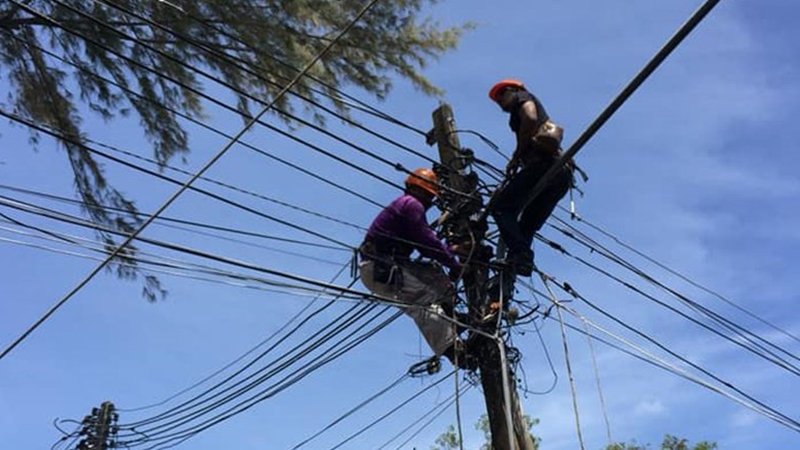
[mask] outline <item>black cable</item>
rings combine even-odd
[[[412,428],[433,414],[433,416],[407,439],[397,447],[398,450],[431,424],[435,420],[448,410],[456,401],[456,397],[465,393],[475,386],[467,384],[457,393],[455,392],[444,400],[436,404],[421,416],[397,433],[391,438],[375,450],[382,450]]]
[[[72,29],[52,18],[32,8],[23,5],[16,0],[10,0],[22,7],[28,12],[94,45],[162,78],[178,85],[182,88],[210,101],[238,115],[243,114],[239,110],[167,74],[139,62],[89,37],[84,33]],[[254,122],[280,135],[305,146],[361,173],[398,189],[403,189],[400,185],[316,145],[304,140],[265,121],[258,119]],[[175,63],[223,86],[263,106],[267,104],[264,100],[255,97],[217,76],[178,59],[139,40],[139,45],[170,60]],[[330,137],[398,170],[409,171],[398,164],[390,161],[372,152],[297,116],[291,116],[293,120]],[[55,3],[81,16],[113,33],[130,39],[130,37],[117,28],[111,26],[91,15],[59,0],[51,0]]]
[[[284,379],[258,394],[258,397],[253,397],[202,423],[194,426],[187,430],[165,435],[153,440],[164,441],[147,448],[149,449],[160,448],[169,448],[176,445],[175,441],[182,442],[215,425],[247,410],[259,403],[277,394],[301,380],[314,371],[343,355],[362,343],[387,326],[403,313],[398,310],[396,313],[375,327],[354,339],[344,347],[316,362],[307,366],[303,371],[295,375]],[[138,446],[144,443],[131,445]],[[386,312],[385,308],[381,313]],[[358,328],[363,328],[366,324]],[[172,446],[167,444],[174,443]]]
[[[396,406],[386,413],[360,429],[329,449],[330,450],[335,450],[339,448],[365,432],[379,423],[429,390],[447,380],[456,371],[454,370],[439,379],[423,389],[419,391]]]
[[[289,368],[298,361],[345,331],[375,309],[376,305],[353,305],[319,330],[251,374],[222,389],[218,390],[250,368],[293,335],[314,317],[334,304],[336,300],[331,300],[297,325],[291,332],[283,336],[276,344],[262,352],[244,366],[213,386],[178,405],[149,418],[121,425],[120,430],[136,429],[154,437],[156,430],[174,428],[173,424],[180,425],[217,408],[245,394]],[[160,422],[164,423],[146,428],[141,428]],[[200,405],[211,403],[201,408]],[[222,398],[212,402],[215,398]]]
[[[352,249],[345,249],[340,246],[334,246],[299,240],[261,233],[216,225],[200,222],[174,218],[167,216],[159,216],[156,221],[175,223],[200,228],[224,232],[243,236],[254,237],[261,239],[278,241],[284,243],[288,243],[325,249],[350,252]],[[101,204],[96,204],[92,205],[82,201],[53,194],[0,184],[0,189],[15,192],[79,206],[83,208],[97,208],[109,211],[120,212],[131,214],[130,211],[119,208]],[[179,227],[174,227],[178,229],[186,229]],[[168,226],[165,223],[161,226]],[[221,235],[216,237],[223,238]],[[150,213],[144,213],[146,216]]]
[[[754,319],[797,342],[800,342],[800,338],[784,329],[766,320],[723,295],[691,279],[687,276],[673,269],[661,262],[626,243],[616,236],[581,216],[576,214],[570,214],[573,219],[585,224],[592,229],[611,239],[617,244],[641,257],[695,287],[717,298],[727,304],[744,313]],[[574,229],[567,222],[560,218],[556,217],[558,221]],[[562,211],[569,212],[562,207],[559,207]]]
[[[232,139],[233,135],[228,134],[176,109],[157,101],[149,96],[145,96],[113,80],[107,78],[93,71],[81,62],[70,61],[57,54],[37,45],[28,43],[6,30],[0,30],[12,38],[34,48],[63,63],[70,65],[87,74],[121,90],[128,95],[147,102],[178,116],[183,119],[226,139]],[[268,158],[336,188],[381,208],[381,204],[352,189],[345,187],[291,162],[243,141],[237,143],[261,156]]]
[[[358,196],[363,199],[377,206],[382,207],[382,205],[372,200],[362,196],[361,195],[341,186],[333,184],[333,185],[354,195]],[[319,177],[315,175],[311,175],[319,179],[328,183],[332,183],[330,181]],[[311,174],[303,169],[296,166],[291,166],[294,168],[302,171],[305,173]],[[254,147],[249,147],[253,150],[257,152],[261,153],[264,152]],[[396,237],[390,237],[395,240],[402,241],[407,243],[409,242]],[[292,164],[279,159],[277,160],[285,164]],[[460,195],[466,195],[457,191],[453,191]],[[246,146],[247,144],[243,142],[238,143]],[[265,154],[265,156],[271,157],[273,156],[269,154]],[[101,152],[101,156],[108,156]],[[58,57],[48,52],[51,56]],[[36,47],[46,52],[46,50]],[[205,124],[198,123],[202,126]],[[192,120],[190,117],[188,120]],[[432,250],[438,250],[437,248]]]
[[[136,240],[149,244],[175,251],[259,272],[287,279],[326,290],[332,291],[343,294],[343,298],[347,298],[376,301],[380,303],[407,307],[407,304],[373,294],[358,291],[289,273],[276,270],[214,254],[188,247],[144,237],[138,236]],[[70,217],[61,213],[39,207],[33,207],[34,213],[53,219],[93,229],[98,228],[113,234],[124,235],[124,233],[108,228],[103,228],[94,223]],[[8,199],[0,194],[0,204],[13,209],[31,212],[31,205],[26,203]]]
[[[32,121],[0,109],[0,116],[5,117],[41,132],[71,143],[78,146],[91,153],[125,166],[134,170],[144,173],[175,185],[182,185],[182,182],[153,170],[147,169],[81,143],[78,139],[58,133],[47,128],[34,123]],[[344,248],[353,248],[349,244],[330,237],[322,233],[317,232],[262,212],[209,191],[195,186],[188,186],[189,190],[199,193],[234,207],[266,219],[306,233],[324,240],[341,245]]]
[[[117,411],[124,412],[133,412],[160,406],[198,387],[241,361],[246,357],[265,345],[284,332],[292,323],[305,314],[307,310],[313,306],[321,296],[317,296],[310,301],[307,305],[302,308],[283,325],[240,356],[231,362],[199,381],[171,396],[159,402],[144,406],[129,409],[117,408]],[[344,265],[340,271],[329,281],[334,283],[347,267],[349,263]],[[315,316],[320,310],[310,313],[309,317]],[[291,335],[300,325],[293,329],[287,334]],[[269,350],[274,349],[282,340],[272,346]],[[333,302],[322,307],[325,308]],[[309,319],[304,319],[303,323]],[[350,287],[356,281],[354,280]]]
[[[799,357],[753,332],[691,299],[681,293],[661,282],[605,247],[569,225],[565,224],[572,232],[562,229],[551,224],[550,226],[564,234],[575,241],[637,275],[646,281],[670,294],[700,314],[705,316],[759,349],[786,363],[792,364],[753,340],[755,339],[800,362]],[[580,239],[572,233],[579,234]]]
[[[123,13],[136,18],[151,26],[155,27],[214,56],[225,63],[254,77],[267,84],[280,87],[279,83],[270,80],[262,74],[263,68],[249,61],[216,49],[200,41],[154,21],[118,4],[104,0],[91,0],[96,3],[100,3],[113,8]],[[363,131],[371,135],[425,160],[430,163],[438,162],[425,154],[415,150],[366,127],[312,99],[296,92],[291,92],[290,94]],[[287,111],[276,108],[276,112],[292,120],[299,119]],[[194,19],[199,23],[205,26],[212,26],[207,22]],[[193,18],[191,14],[185,12],[186,17]],[[491,142],[481,135],[477,133],[486,142]],[[385,118],[382,114],[375,117]],[[395,120],[390,122],[400,125]]]
[[[132,38],[118,29],[87,13],[70,6],[58,0],[52,0],[60,5],[126,39],[136,41],[143,47],[168,59],[173,62],[217,83],[253,101],[263,105],[264,101],[253,96],[213,74],[198,68],[147,44],[139,39]],[[242,114],[239,110],[229,106],[211,97],[191,86],[128,57],[111,48],[59,23],[51,17],[27,7],[20,5],[30,13],[35,15],[70,33],[79,37],[106,51],[116,55],[139,67],[180,86],[184,89],[193,93],[237,114]],[[364,174],[395,187],[400,188],[397,184],[331,153],[318,146],[312,144],[289,133],[260,120],[253,121],[283,136],[306,146]],[[334,139],[345,144],[358,151],[398,170],[413,176],[412,172],[398,163],[394,163],[369,150],[342,138],[310,122],[292,115],[286,115],[294,120]],[[448,186],[436,183],[439,187],[454,194],[472,199],[473,194],[460,192]]]
[[[562,246],[554,243],[541,236],[536,236],[567,256],[572,258],[584,265],[624,286],[632,291],[686,319],[728,341],[796,375],[800,375],[800,368],[794,365],[770,351],[758,346],[769,354],[768,356],[720,331],[696,319],[634,286],[606,270],[579,257],[570,253]],[[731,322],[715,313],[711,314],[710,310],[665,286],[660,286],[677,296],[682,301],[698,309],[719,323],[723,324],[730,330],[734,327],[725,322]],[[738,333],[742,337],[748,342],[753,343],[748,337]]]
[[[356,103],[356,106],[347,102],[342,102],[348,106],[409,130],[414,132],[422,136],[426,136],[426,132],[409,124],[402,121],[394,116],[384,112],[365,102],[356,98],[316,77],[310,74],[304,76],[328,90]],[[247,42],[221,28],[216,27],[213,22],[195,16],[189,12],[182,10],[182,15],[198,23],[243,46],[242,50],[247,50],[261,58],[268,58],[296,72],[300,72],[298,68],[270,53],[259,52],[251,45]],[[341,102],[341,99],[335,98],[323,91],[309,87],[311,91],[323,96],[330,98],[333,102]],[[287,77],[281,77],[286,81]]]
[[[800,431],[800,422],[787,416],[738,388],[731,383],[724,380],[698,364],[678,354],[645,333],[626,323],[599,307],[577,292],[572,286],[567,283],[560,283],[554,278],[549,275],[540,272],[566,293],[583,302],[593,309],[621,326],[646,340],[677,359],[699,371],[758,405],[768,412],[773,420],[796,431]]]
[[[291,450],[297,450],[306,444],[332,428],[339,423],[359,410],[363,408],[371,402],[385,394],[392,389],[397,386],[402,382],[409,378],[409,373],[407,372],[391,383],[344,413],[314,434],[295,445]]]

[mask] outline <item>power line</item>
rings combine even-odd
[[[311,436],[296,444],[291,450],[296,450],[302,447],[306,444],[332,428],[339,423],[378,398],[382,396],[392,389],[396,387],[405,380],[409,378],[409,373],[406,372],[388,385],[347,411]]]
[[[104,262],[99,265],[92,271],[71,290],[57,302],[39,319],[3,351],[0,355],[0,361],[4,357],[37,328],[84,286],[131,242],[162,212],[190,186],[197,178],[201,176],[223,156],[274,104],[278,100],[319,60],[334,46],[378,0],[371,0],[355,17],[318,55],[314,57],[296,77],[279,92],[271,102],[267,105],[235,135],[233,139],[227,144],[190,179],[177,191],[151,216],[120,245],[111,252]],[[11,0],[14,4],[32,14],[41,16],[37,11],[16,0]]]
[[[412,428],[427,418],[432,415],[433,416],[396,448],[398,450],[401,448],[425,429],[434,421],[455,404],[457,396],[464,394],[474,387],[472,384],[468,384],[461,388],[459,392],[455,392],[444,400],[436,404],[421,416],[407,426],[375,450],[382,450]]]
[[[240,111],[171,76],[139,62],[73,29],[37,12],[39,16],[70,33],[88,41],[156,75],[180,86],[238,115],[243,115]],[[253,118],[250,125],[258,124],[284,137],[308,147],[315,151],[328,157],[363,174],[396,188],[401,189],[399,185],[390,180],[345,159],[319,146],[310,143],[294,135],[262,120],[263,113]],[[270,110],[285,93],[278,95],[268,102],[254,96],[210,73],[151,46],[138,39],[138,44],[145,48],[166,58],[175,63],[258,103],[265,106],[265,110]],[[292,119],[381,162],[398,170],[409,172],[398,163],[394,163],[369,150],[364,148],[299,117],[291,115]],[[118,29],[77,8],[59,0],[52,0],[56,3],[120,36],[131,38]],[[301,74],[296,76],[295,80],[302,78]]]
[[[581,149],[660,65],[672,52],[712,10],[721,0],[707,0],[681,27],[672,37],[653,57],[645,66],[587,128],[569,148],[547,171],[538,181],[530,193],[527,201],[520,211],[524,211],[538,195],[542,192],[549,182]]]
[[[403,312],[397,312],[370,330],[354,338],[342,348],[325,357],[321,357],[318,361],[307,364],[304,370],[292,376],[288,376],[269,388],[208,420],[184,430],[162,435],[156,439],[148,438],[134,442],[126,442],[126,445],[139,446],[154,441],[160,442],[147,448],[169,448],[182,442],[213,426],[245,411],[296,383],[314,371],[343,355],[368,339],[394,321]]]
[[[250,237],[324,249],[350,252],[352,249],[300,240],[229,227],[222,226],[201,222],[182,219],[162,215],[157,218],[157,221],[170,223],[159,223],[163,226],[187,231],[187,228],[169,224],[179,224],[199,228],[229,233],[237,235]],[[67,204],[75,205],[85,208],[99,208],[105,210],[130,214],[131,212],[123,209],[101,204],[89,204],[83,201],[48,193],[0,184],[0,189],[47,199]],[[270,248],[247,242],[236,240],[238,242],[263,248]],[[227,239],[222,236],[208,233],[205,235],[210,235],[222,239]]]
[[[734,308],[789,338],[800,343],[800,337],[799,337],[763,318],[723,295],[718,292],[691,279],[687,276],[659,261],[625,242],[618,237],[586,219],[580,215],[574,214],[573,218],[605,236],[621,246],[695,287],[715,297]],[[556,217],[557,220],[566,226],[575,229],[564,220],[560,218]],[[563,207],[559,207],[563,211],[567,212]]]
[[[399,410],[429,390],[447,380],[452,374],[452,372],[441,377],[436,381],[408,398],[396,406],[386,413],[371,422],[329,449],[330,450],[336,450],[362,434]]]
[[[741,390],[731,383],[724,380],[698,364],[678,354],[645,333],[629,325],[596,305],[580,294],[568,283],[559,283],[554,277],[541,273],[566,293],[583,302],[599,313],[648,341],[667,353],[692,367],[707,376],[724,385],[750,401],[755,403],[766,410],[775,421],[793,429],[800,432],[800,422],[793,419],[780,412]]]
[[[7,31],[3,30],[8,35],[19,42],[32,47],[59,61],[74,67],[83,72],[106,83],[114,86],[129,95],[152,104],[179,117],[229,140],[234,136],[209,125],[189,115],[168,106],[148,96],[143,95],[115,81],[98,74],[85,66],[82,62],[70,61],[42,47],[27,42]],[[349,188],[343,186],[287,160],[243,141],[237,143],[261,156],[265,157],[298,171],[377,206],[381,208],[381,204]],[[239,115],[243,115],[237,109],[197,90],[196,94],[229,111]],[[171,78],[167,78],[172,82],[188,90],[192,90],[192,87]],[[307,146],[315,147],[313,144],[298,138],[292,139]],[[152,71],[149,67],[143,65],[144,69]],[[83,35],[78,35],[90,41],[91,40]],[[263,127],[269,124],[259,122]],[[125,59],[126,55],[116,54]],[[249,119],[246,115],[241,117]],[[140,63],[133,61],[136,65]],[[95,42],[96,45],[103,45]],[[113,53],[111,49],[107,50]]]
[[[580,257],[570,253],[563,247],[541,236],[537,237],[567,256],[622,285],[634,292],[709,331],[739,347],[743,348],[756,355],[796,375],[800,375],[800,368],[771,352],[756,344],[756,347],[766,352],[767,354],[749,346],[742,342],[694,318],[649,294],[596,265],[591,263]],[[737,325],[671,289],[662,284],[657,284],[674,295],[682,301],[712,318],[716,321],[721,323],[729,330],[735,327],[743,328]],[[753,343],[748,336],[738,333],[747,342]],[[648,277],[648,281],[658,283],[653,279]],[[751,332],[747,332],[751,335],[756,336]]]
[[[180,189],[180,193],[188,189],[252,214],[289,227],[327,241],[338,244],[344,248],[353,248],[349,244],[335,239],[325,234],[320,233],[260,211],[207,190],[180,181],[157,172],[132,163],[82,143],[77,139],[57,132],[46,127],[41,126],[29,120],[4,110],[0,108],[0,115],[36,130],[79,146],[89,152],[142,173],[149,175],[179,186],[187,186]],[[161,212],[156,210],[154,219],[148,221],[148,226]]]
[[[700,314],[709,318],[740,337],[747,342],[780,360],[790,364],[770,350],[752,339],[757,340],[799,362],[800,358],[789,351],[775,344],[742,326],[691,299],[638,268],[615,253],[595,241],[568,224],[564,224],[579,236],[575,236],[571,232],[555,226],[551,224],[550,226],[564,234],[573,240],[595,252],[635,274],[651,284],[663,290],[688,306]]]
[[[113,8],[125,14],[138,19],[151,26],[168,33],[183,41],[188,43],[219,59],[228,65],[244,72],[270,85],[281,86],[263,75],[263,68],[252,62],[220,50],[216,49],[212,46],[157,22],[121,5],[102,0],[92,0],[93,2],[102,4]],[[296,92],[290,92],[290,94],[371,135],[425,160],[430,163],[436,163],[434,159],[427,155],[404,145],[380,133],[376,132],[308,97]],[[364,111],[395,124],[415,131],[424,135],[425,133],[381,112],[375,113],[375,109]],[[184,12],[186,16],[194,20],[201,25],[221,32],[207,21],[198,20],[190,13]],[[298,117],[282,109],[276,108],[276,111],[290,119],[300,121]],[[157,50],[151,47],[152,52]],[[341,96],[342,91],[337,91]],[[307,75],[309,79],[313,78]]]

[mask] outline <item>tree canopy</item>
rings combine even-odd
[[[87,132],[82,125],[86,116],[94,113],[112,124],[115,118],[133,115],[152,144],[153,158],[163,165],[175,157],[189,152],[189,137],[184,126],[186,119],[202,119],[209,84],[218,83],[237,99],[233,107],[245,119],[276,95],[289,80],[340,31],[366,2],[362,0],[232,0],[143,0],[33,0],[23,1],[11,0],[0,7],[0,75],[11,87],[1,106],[5,112],[28,120],[43,129],[30,131],[34,145],[44,133],[54,137],[64,149],[85,214],[102,228],[98,233],[108,247],[117,242],[109,230],[130,232],[143,222],[134,202],[114,188],[95,156],[86,148]],[[420,72],[427,62],[454,48],[466,27],[442,27],[421,15],[424,8],[438,0],[397,0],[378,2],[310,73],[295,86],[292,96],[283,97],[275,104],[275,112],[289,124],[298,113],[310,114],[319,125],[325,122],[315,105],[326,103],[341,114],[348,114],[342,87],[358,87],[384,99],[392,86],[392,75],[408,79],[425,94],[439,92]],[[117,266],[118,275],[136,277],[133,249],[122,255],[128,264]],[[160,289],[156,279],[147,278],[145,295],[153,300]]]

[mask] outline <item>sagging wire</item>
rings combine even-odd
[[[800,375],[800,368],[782,358],[770,351],[753,342],[748,336],[734,330],[734,328],[745,331],[742,327],[677,292],[645,274],[634,272],[665,290],[696,311],[700,312],[739,336],[745,341],[755,346],[757,348],[750,347],[743,342],[732,337],[672,306],[615,275],[583,258],[568,252],[565,247],[537,234],[537,238],[563,254],[577,261],[595,271],[607,277],[632,291],[682,317],[729,342],[781,368],[796,375]],[[621,263],[613,258],[609,258],[614,262]],[[766,351],[766,354],[758,350]],[[752,336],[752,332],[747,332]]]
[[[238,363],[258,349],[264,346],[285,330],[317,302],[321,295],[320,293],[302,308],[285,323],[274,332],[234,360],[207,376],[192,385],[185,388],[162,401],[144,406],[128,409],[116,408],[121,412],[134,412],[152,408],[163,405],[176,398],[198,387]],[[333,284],[347,268],[350,262],[348,262],[335,274],[330,281]]]
[[[432,414],[434,415],[429,419],[405,440],[397,446],[395,450],[399,450],[433,423],[438,418],[448,410],[448,408],[454,404],[456,395],[463,395],[472,388],[474,387],[474,384],[467,384],[460,393],[455,393],[448,398],[436,405],[427,412],[389,440],[376,450],[381,450],[397,439],[420,422]],[[437,412],[435,411],[441,409]]]
[[[302,447],[322,434],[329,430],[342,421],[347,418],[373,401],[399,385],[410,377],[409,372],[406,372],[388,385],[344,413],[331,422],[316,433],[293,446],[291,450],[296,450]]]
[[[563,317],[561,313],[561,306],[557,298],[551,289],[548,283],[548,279],[545,274],[540,272],[540,275],[545,288],[550,296],[550,300],[556,307],[556,311],[560,325],[566,366],[570,386],[572,397],[572,402],[578,439],[581,450],[585,450],[585,446],[580,421],[580,416],[578,404],[577,393],[575,386],[575,382],[569,355],[569,350]]]
[[[718,292],[691,279],[687,276],[670,267],[651,256],[637,249],[613,234],[594,224],[582,216],[576,214],[573,219],[584,224],[628,250],[693,286],[713,296],[750,317],[756,320],[789,338],[800,343],[800,337],[799,337],[761,317]],[[573,227],[566,221],[560,218],[556,217],[559,222],[572,229],[577,232],[579,231]],[[558,208],[565,211],[563,207]]]
[[[452,374],[452,372],[445,375],[438,380],[411,396],[387,412],[356,432],[352,434],[328,450],[336,450],[365,432],[402,408],[426,392],[447,380]]]
[[[568,282],[559,283],[555,277],[541,272],[546,278],[565,292],[584,303],[594,310],[628,330],[646,340],[668,354],[730,389],[740,395],[751,403],[730,395],[715,387],[714,391],[720,393],[757,412],[775,421],[796,431],[800,431],[800,422],[789,417],[743,391],[739,388],[692,361],[676,353],[650,336],[626,323],[602,309],[577,292]]]

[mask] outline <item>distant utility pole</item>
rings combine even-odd
[[[107,401],[102,403],[99,408],[93,408],[91,414],[85,417],[83,421],[83,428],[80,435],[87,436],[78,443],[77,450],[106,450],[115,446],[111,440],[111,436],[116,435],[116,424],[118,420],[118,415],[115,411],[113,403]]]
[[[446,210],[440,220],[449,243],[458,245],[465,252],[470,253],[470,261],[462,278],[473,323],[478,323],[486,315],[489,302],[489,263],[492,256],[492,249],[483,243],[488,226],[482,213],[483,201],[481,197],[469,197],[458,194],[475,192],[479,182],[478,174],[471,171],[473,152],[461,148],[457,135],[452,109],[449,105],[443,104],[433,112],[434,127],[428,135],[428,144],[437,143],[441,164],[438,175],[443,184],[459,192],[443,192],[441,197]],[[472,333],[474,345],[470,349],[477,356],[490,426],[493,450],[533,450],[534,446],[522,416],[517,393],[515,379],[505,358],[505,346],[501,351],[502,340]],[[487,334],[495,336],[497,323],[481,325]],[[501,286],[496,291],[504,291]]]

